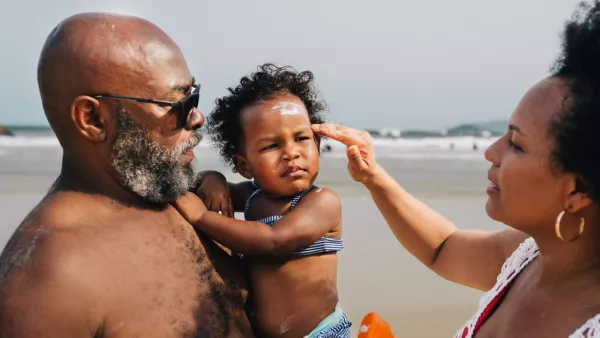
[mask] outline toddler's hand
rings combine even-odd
[[[193,225],[195,225],[199,223],[204,215],[208,211],[206,207],[200,198],[193,193],[187,192],[182,196],[175,200],[172,204],[187,221]]]
[[[225,177],[220,173],[211,171],[204,174],[202,181],[197,191],[197,195],[202,199],[208,210],[220,213],[225,216],[233,218],[234,209],[233,209],[229,187]]]

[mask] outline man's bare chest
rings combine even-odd
[[[245,314],[243,310],[245,298],[245,283],[233,260],[221,251],[212,242],[184,233],[174,234],[165,234],[153,236],[141,236],[140,241],[130,243],[129,250],[125,244],[115,251],[119,259],[113,261],[114,266],[106,270],[115,272],[106,294],[111,298],[109,304],[117,305],[108,313],[103,332],[103,337],[240,337],[251,336]]]

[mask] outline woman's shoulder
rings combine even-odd
[[[535,241],[532,237],[528,237],[523,241],[505,262],[502,267],[501,271],[497,278],[497,281],[500,281],[511,276],[515,273],[519,272],[532,260],[537,257],[539,251],[537,245]]]
[[[504,263],[496,281],[496,285],[483,296],[480,300],[480,306],[484,306],[507,286],[528,264],[538,256],[539,251],[536,242],[532,237],[528,237],[523,241]]]
[[[498,282],[503,284],[502,282],[511,280],[531,261],[538,256],[539,251],[536,243],[533,238],[529,237],[517,248],[503,266],[502,271],[498,277]],[[591,318],[583,325],[568,337],[570,338],[583,338],[600,337],[600,314],[597,314]]]
[[[600,337],[600,314],[597,314],[596,316],[590,319],[583,325],[572,334],[571,334],[569,338],[585,338]]]
[[[600,337],[600,313],[597,313],[592,317],[588,319],[585,323],[569,336],[569,338],[593,338]]]
[[[455,338],[471,338],[476,330],[476,326],[481,317],[495,299],[508,287],[510,283],[527,265],[530,262],[537,257],[538,253],[537,245],[532,237],[527,237],[516,249],[503,264],[501,271],[497,277],[497,281],[494,287],[487,292],[480,298],[478,311],[456,335]]]
[[[497,278],[497,282],[494,287],[481,297],[478,312],[471,319],[466,326],[457,333],[456,337],[471,337],[479,318],[490,304],[502,291],[506,289],[512,280],[532,261],[538,256],[539,252],[537,245],[534,239],[530,237],[525,239],[505,262],[500,273]],[[570,338],[583,338],[600,337],[600,314],[591,318],[583,325],[568,337]]]

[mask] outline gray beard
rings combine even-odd
[[[111,158],[113,167],[120,176],[123,185],[129,190],[148,202],[164,204],[173,201],[189,190],[195,182],[196,176],[195,170],[191,163],[187,165],[181,165],[178,160],[179,155],[192,148],[198,144],[202,138],[199,133],[195,133],[185,141],[170,150],[153,141],[144,126],[136,122],[123,112],[117,112],[117,136],[111,150]]]

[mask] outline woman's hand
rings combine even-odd
[[[220,213],[225,216],[233,218],[234,216],[234,209],[232,205],[230,190],[228,184],[224,175],[215,171],[207,171],[202,174],[202,180],[196,193],[204,203],[204,204],[208,210]]]
[[[405,248],[425,265],[447,280],[481,290],[488,290],[493,287],[505,261],[526,237],[525,233],[512,229],[494,232],[467,230],[459,230],[448,220],[407,192],[375,162],[371,137],[366,132],[332,124],[312,125],[315,133],[337,140],[347,146],[348,170],[353,179],[365,185],[394,235]]]
[[[315,124],[311,126],[313,131],[317,134],[333,139],[342,143],[347,146],[348,168],[349,173],[353,180],[365,184],[367,184],[382,171],[375,161],[371,136],[367,132],[354,129],[334,124]]]

